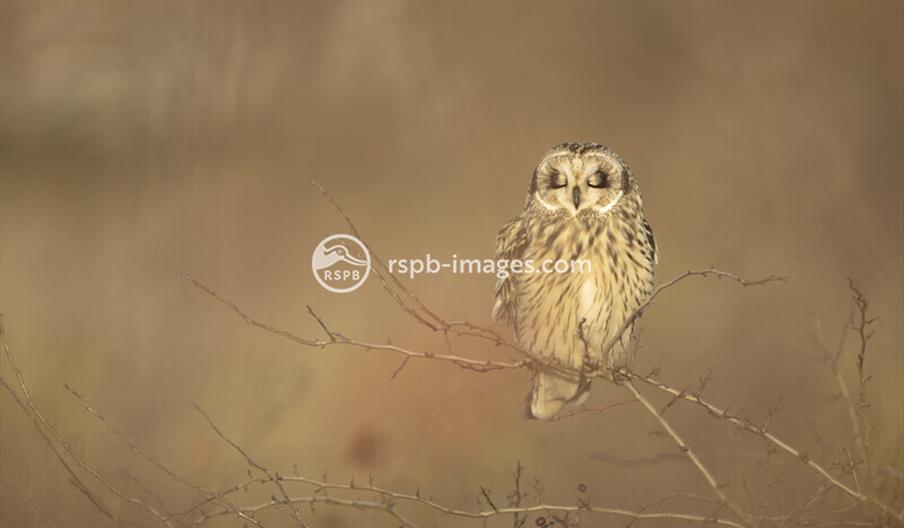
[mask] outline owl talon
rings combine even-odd
[[[566,402],[569,404],[577,406],[584,404],[589,396],[589,393],[591,385],[590,379],[582,377],[579,382],[579,386],[574,396]]]

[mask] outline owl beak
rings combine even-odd
[[[580,196],[580,190],[578,187],[574,187],[572,192],[573,198],[573,202],[576,210],[578,209],[581,201]]]

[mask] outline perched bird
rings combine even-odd
[[[651,227],[644,217],[639,187],[624,159],[607,147],[593,143],[563,143],[549,150],[536,166],[521,216],[503,226],[496,239],[496,260],[523,262],[521,271],[497,280],[492,318],[512,323],[518,346],[545,361],[537,365],[526,411],[530,418],[551,419],[567,404],[581,405],[588,395],[589,381],[550,366],[557,365],[578,370],[589,364],[612,369],[626,366],[628,348],[633,332],[633,324],[606,354],[606,345],[617,336],[621,328],[652,292],[658,253]],[[543,263],[557,262],[554,267]]]

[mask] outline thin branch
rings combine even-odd
[[[759,286],[775,282],[787,282],[790,277],[771,275],[763,279],[753,280],[746,279],[735,274],[711,267],[703,270],[689,270],[658,286],[645,301],[640,304],[624,322],[620,328],[604,347],[603,352],[604,357],[621,340],[623,335],[631,328],[647,307],[651,305],[661,293],[673,287],[679,283],[691,277],[711,277],[729,279],[739,284],[743,287]]]
[[[384,288],[406,311],[422,323],[433,330],[438,330],[444,327],[445,320],[437,315],[424,304],[415,293],[408,288],[392,273],[382,260],[367,243],[361,235],[351,218],[350,214],[317,182],[312,179],[312,183],[335,208],[345,220],[355,237],[365,245],[373,261],[378,266],[372,266],[372,270],[379,277]],[[413,308],[405,302],[402,296],[407,297],[417,308]],[[427,316],[422,316],[418,311],[419,308]],[[396,289],[403,294],[396,293]]]
[[[670,512],[643,512],[617,508],[606,508],[583,503],[577,506],[550,505],[543,503],[532,506],[515,506],[491,508],[485,510],[471,511],[444,506],[432,499],[424,497],[419,491],[413,494],[401,493],[377,486],[372,483],[365,484],[347,483],[330,483],[325,480],[319,480],[296,475],[281,476],[282,481],[304,484],[315,488],[315,496],[322,497],[321,493],[328,490],[363,493],[372,493],[386,500],[417,504],[446,515],[470,519],[486,519],[494,516],[535,513],[545,511],[551,511],[564,513],[586,511],[625,517],[639,520],[668,519],[731,526],[739,528],[744,526],[733,521],[716,517]],[[223,491],[224,496],[244,489],[253,484],[266,484],[268,479],[255,477]],[[275,499],[255,507],[243,508],[243,511],[250,512],[269,507],[280,505],[284,499]],[[215,516],[231,514],[226,510],[217,510],[204,515],[204,520]],[[206,500],[191,507],[186,513],[196,510],[210,501]],[[302,498],[302,502],[307,502],[308,498]]]
[[[450,516],[479,520],[499,516],[519,514],[524,515],[543,512],[578,513],[583,511],[616,516],[639,520],[666,520],[692,522],[743,528],[743,525],[728,519],[709,516],[671,512],[641,512],[619,508],[605,508],[585,504],[573,506],[543,504],[531,506],[513,507],[503,507],[478,511],[469,511],[445,507],[424,499],[408,496],[409,500],[428,506]],[[386,509],[384,505],[376,502],[347,500],[323,495],[312,495],[314,496],[292,497],[291,501],[302,503],[321,503],[378,509]],[[245,512],[256,512],[282,504],[284,500],[271,500],[260,504],[244,508]],[[202,515],[194,524],[199,524],[211,518],[232,513],[224,509]]]
[[[462,368],[479,372],[507,369],[518,369],[527,366],[525,361],[515,361],[511,362],[473,359],[455,355],[412,350],[389,343],[381,343],[361,341],[349,338],[329,328],[321,317],[317,315],[311,310],[310,312],[320,326],[329,336],[328,340],[307,339],[290,332],[261,322],[243,311],[237,304],[221,295],[198,280],[186,274],[180,276],[208,295],[229,308],[240,317],[249,325],[308,347],[323,349],[330,346],[343,345],[371,350],[390,351],[411,358],[450,362]]]
[[[265,474],[268,478],[268,480],[274,483],[282,495],[287,504],[289,505],[296,523],[303,528],[308,528],[308,526],[302,519],[299,511],[291,500],[282,483],[280,475],[273,473],[267,468],[258,463],[240,446],[234,442],[223,433],[215,423],[206,411],[197,404],[193,402],[195,408],[205,419],[209,425],[221,439],[240,454],[246,461],[248,465]]]
[[[521,482],[523,471],[523,467],[519,459],[516,465],[513,475],[514,484],[514,488],[511,494],[507,496],[510,508],[511,507],[517,508],[522,506],[522,501],[525,497],[524,493],[522,493]],[[515,513],[513,516],[513,528],[523,528],[527,520],[527,516],[520,513]]]
[[[757,435],[765,439],[771,444],[798,459],[822,476],[828,483],[861,502],[869,503],[875,506],[894,519],[900,524],[904,524],[904,512],[896,511],[890,506],[874,497],[853,489],[831,474],[823,467],[814,461],[805,453],[795,448],[772,433],[746,419],[735,416],[703,399],[699,394],[685,394],[682,399],[696,404],[702,407],[712,416],[726,421],[742,429]],[[667,385],[650,376],[641,376],[623,369],[618,372],[628,379],[645,383],[673,396],[681,395],[681,391]]]
[[[610,401],[605,404],[597,406],[583,406],[558,415],[548,421],[556,421],[587,413],[602,413],[614,408],[630,404],[639,401],[635,398],[622,400]]]
[[[382,349],[413,357],[449,361],[461,367],[483,372],[491,370],[524,368],[536,363],[565,375],[578,379],[589,372],[579,372],[566,366],[547,362],[521,349],[502,337],[494,330],[464,321],[444,321],[438,318],[439,326],[427,325],[436,330],[441,328],[459,330],[459,334],[490,341],[498,346],[505,346],[529,358],[518,362],[484,362],[453,356],[411,351],[391,344],[382,345],[353,340],[343,336],[335,341],[315,341],[305,339],[261,323],[251,318],[232,303],[189,276],[183,276],[197,287],[231,308],[249,324],[308,346],[322,347],[340,343],[370,349]],[[904,523],[903,515],[877,499],[850,488],[804,454],[760,427],[746,420],[729,415],[724,411],[702,400],[699,395],[687,394],[667,386],[648,376],[644,377],[622,369],[619,373],[627,378],[648,383],[681,399],[699,403],[712,414],[726,419],[737,426],[760,435],[779,448],[800,459],[835,486],[854,498],[877,506],[900,523]],[[712,268],[701,270],[690,270],[679,275],[656,288],[649,298],[627,319],[613,339],[606,345],[607,349],[615,345],[623,333],[628,330],[646,308],[664,291],[691,277],[712,277],[728,279],[746,287],[786,281],[787,277],[773,275],[762,279],[749,280],[732,273]],[[592,373],[599,377],[606,377],[609,371]],[[406,304],[398,300],[398,295],[392,295],[404,309]],[[339,208],[347,219],[349,215]],[[338,334],[330,330],[333,335]]]
[[[28,507],[42,528],[55,528],[55,525],[38,509],[34,503],[27,498],[11,483],[3,476],[2,481],[18,499],[19,500]]]
[[[817,335],[824,354],[824,362],[832,373],[846,407],[851,424],[852,433],[856,450],[866,460],[865,454],[867,451],[861,430],[859,413],[839,365],[848,331],[851,326],[850,322],[843,326],[839,341],[834,354],[830,353],[823,339],[821,329],[817,324]],[[861,491],[856,469],[858,464],[851,458],[851,469],[858,491]]]
[[[859,445],[866,469],[865,473],[867,487],[871,489],[874,475],[870,443],[871,427],[867,410],[869,406],[865,387],[872,377],[866,375],[865,368],[869,340],[873,337],[873,332],[870,328],[877,319],[868,317],[869,304],[868,300],[856,286],[851,278],[849,280],[849,286],[852,292],[859,320],[855,321],[852,317],[851,324],[859,338],[859,346],[856,358],[856,365],[858,376],[858,400],[857,411],[862,427]]]
[[[722,504],[726,506],[746,523],[751,517],[739,507],[735,502],[730,499],[712,474],[692,448],[686,443],[680,435],[653,405],[635,386],[633,382],[627,380],[624,384],[635,397],[658,422],[662,428],[705,478],[711,488]]]
[[[570,515],[585,512],[616,516],[635,521],[661,519],[675,524],[679,521],[742,527],[764,523],[819,525],[820,518],[837,524],[864,525],[859,521],[849,521],[841,516],[866,502],[879,508],[882,515],[904,524],[901,514],[857,486],[856,491],[801,452],[774,436],[768,429],[775,409],[771,407],[764,425],[758,425],[741,416],[736,416],[703,400],[701,394],[711,376],[701,377],[699,392],[693,393],[690,387],[679,390],[658,381],[655,373],[642,377],[627,369],[603,372],[595,365],[575,369],[539,358],[489,328],[463,321],[447,321],[428,308],[412,290],[406,287],[365,242],[372,257],[372,270],[392,299],[418,322],[443,336],[447,351],[441,354],[352,339],[330,327],[310,306],[308,312],[325,334],[327,339],[308,339],[261,322],[247,314],[238,305],[187,274],[180,276],[242,318],[248,325],[308,347],[317,348],[339,345],[392,352],[403,357],[390,379],[397,377],[411,359],[435,359],[478,372],[545,367],[576,379],[610,374],[634,394],[632,399],[573,410],[556,418],[561,419],[589,412],[600,413],[638,400],[705,479],[717,500],[679,492],[632,510],[591,505],[589,497],[579,496],[576,505],[546,505],[540,480],[534,483],[537,505],[524,505],[527,495],[521,492],[522,467],[519,461],[515,471],[515,490],[508,498],[508,508],[494,503],[487,488],[479,488],[490,508],[480,505],[472,511],[445,506],[421,495],[396,492],[375,485],[372,477],[368,484],[336,484],[297,475],[284,476],[256,462],[242,446],[227,437],[203,408],[193,404],[215,433],[247,461],[249,479],[218,493],[187,481],[139,448],[95,410],[83,396],[65,384],[66,389],[80,401],[85,409],[108,427],[134,453],[139,455],[176,481],[203,493],[206,497],[182,513],[172,514],[160,501],[160,511],[141,498],[126,495],[85,462],[39,412],[9,348],[0,318],[0,337],[6,357],[16,375],[23,398],[1,377],[0,383],[30,419],[69,474],[74,485],[91,500],[103,514],[120,523],[132,523],[116,517],[80,479],[76,468],[90,474],[114,495],[147,511],[157,522],[170,528],[192,514],[195,526],[220,516],[236,516],[259,528],[263,528],[254,515],[268,509],[289,510],[297,525],[305,528],[298,505],[304,504],[380,510],[407,528],[417,526],[396,509],[400,503],[423,507],[450,516],[484,521],[497,516],[512,515],[514,528],[522,528],[530,514],[544,514],[566,527],[575,523]],[[788,452],[814,470],[821,478],[819,489],[800,507],[785,515],[767,515],[767,501],[758,508],[749,496],[753,516],[732,501],[694,449],[688,445],[664,415],[678,401],[689,401],[704,408],[710,415],[764,438],[772,448]],[[860,335],[860,350],[856,359],[860,389],[857,423],[863,423],[863,439],[858,446],[866,461],[868,474],[872,474],[868,441],[870,429],[866,417],[866,385],[869,380],[864,369],[870,332],[866,298],[850,283],[860,318],[850,324]],[[777,276],[751,281],[731,273],[711,268],[687,271],[656,288],[645,302],[635,310],[605,347],[607,353],[636,322],[642,313],[662,292],[691,277],[711,277],[728,279],[746,287],[788,280]],[[479,339],[517,352],[524,359],[507,361],[480,360],[454,355],[450,336]],[[280,496],[252,506],[239,506],[227,497],[253,485],[276,485]],[[682,497],[718,505],[709,516],[648,509],[660,509],[668,499]],[[670,396],[667,403],[659,409],[637,389],[635,382],[650,385]],[[839,496],[846,494],[844,505],[819,516],[806,514],[833,493]],[[352,232],[364,243],[349,214],[315,181],[314,184],[347,221]],[[315,487],[311,495],[290,495],[289,484]],[[37,509],[4,479],[14,494],[27,504],[46,528]],[[728,507],[739,519],[721,518],[718,513]],[[200,508],[215,502],[220,505],[213,512],[197,512]],[[355,496],[351,498],[329,496],[328,489]],[[836,374],[840,348],[833,365]],[[856,467],[852,457],[846,470]],[[587,492],[582,483],[579,492]],[[264,476],[251,474],[254,469]]]
[[[331,330],[327,331],[338,338],[334,341],[323,341],[309,340],[259,322],[246,314],[234,303],[224,298],[198,281],[186,275],[184,277],[201,290],[230,308],[251,325],[292,340],[306,346],[323,348],[335,344],[345,344],[367,349],[386,350],[412,357],[452,362],[460,367],[482,372],[501,369],[513,369],[529,367],[532,362],[538,362],[537,358],[513,362],[480,361],[456,356],[413,351],[390,344],[369,343],[351,339]],[[798,458],[829,481],[833,485],[858,500],[876,505],[887,514],[904,524],[902,513],[894,511],[891,507],[875,498],[854,490],[833,476],[824,468],[799,451],[764,429],[744,419],[733,416],[704,400],[697,394],[689,394],[667,386],[649,376],[641,376],[623,369],[617,372],[626,378],[647,383],[678,398],[698,403],[715,416],[725,419],[737,426],[760,435],[777,447]],[[643,308],[647,306],[662,292],[691,277],[714,277],[730,279],[745,287],[786,280],[785,277],[772,276],[758,280],[748,280],[731,273],[711,268],[704,270],[691,270],[677,276],[656,289],[646,303],[636,310],[629,320],[636,320]],[[503,344],[521,353],[527,354],[500,336],[495,331],[463,321],[445,322],[449,328],[466,328],[468,336],[490,341],[497,345]],[[542,363],[543,365],[556,369],[576,378],[586,374],[562,365]],[[627,322],[621,329],[623,333],[631,324]],[[326,326],[320,318],[317,322]],[[602,378],[606,374],[595,373]]]
[[[103,500],[94,493],[84,482],[75,471],[73,467],[43,428],[38,418],[34,416],[26,404],[20,399],[18,395],[6,381],[0,376],[0,384],[15,401],[20,408],[31,420],[36,430],[51,450],[59,462],[70,476],[69,482],[79,491],[105,516],[113,520],[117,519]]]
[[[119,520],[110,508],[106,506],[100,498],[92,492],[76,473],[74,469],[66,460],[63,451],[74,461],[76,466],[90,475],[109,491],[121,499],[144,509],[161,524],[170,528],[174,527],[165,513],[159,511],[141,498],[130,496],[117,488],[97,470],[88,464],[56,430],[38,409],[31,395],[22,372],[19,368],[7,340],[3,318],[0,313],[0,341],[6,358],[14,372],[24,397],[24,402],[1,376],[0,383],[14,399],[18,405],[32,421],[36,429],[72,478],[72,483],[107,517],[113,520]]]
[[[103,415],[92,406],[85,396],[81,394],[67,384],[63,384],[64,388],[78,400],[86,410],[105,425],[131,452],[136,454],[165,474],[174,481],[180,484],[191,488],[202,493],[209,499],[220,503],[226,508],[253,525],[263,528],[262,524],[251,516],[247,515],[233,502],[224,495],[194,483],[181,476],[132,442]]]
[[[322,504],[359,509],[374,509],[386,512],[400,522],[405,528],[418,528],[415,524],[399,513],[392,503],[384,503],[372,501],[345,499],[321,495],[300,497],[291,497],[279,499],[274,498],[265,502],[243,508],[243,512],[250,514],[285,505],[295,508],[295,505],[306,503],[311,505]],[[200,515],[191,525],[196,526],[201,525],[209,520],[220,516],[227,515],[234,512],[226,510],[218,510]]]

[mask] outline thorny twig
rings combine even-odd
[[[866,485],[872,488],[873,472],[872,454],[870,445],[871,427],[868,415],[869,404],[867,399],[866,388],[867,384],[872,378],[865,373],[865,367],[869,341],[873,335],[871,327],[879,318],[870,318],[868,314],[869,304],[862,292],[857,288],[852,279],[849,279],[849,286],[852,292],[858,318],[851,318],[851,326],[857,334],[859,341],[856,359],[859,392],[858,393],[857,411],[862,429],[860,433],[860,448],[865,466]]]
[[[800,460],[810,468],[817,472],[827,483],[859,501],[871,504],[877,507],[900,524],[904,524],[904,513],[895,510],[875,497],[853,489],[834,476],[821,465],[812,460],[808,455],[792,446],[761,426],[741,417],[733,415],[727,410],[714,405],[704,399],[698,394],[685,394],[681,399],[694,403],[706,410],[709,415],[724,420],[741,429],[757,435],[767,440],[770,444]],[[650,376],[641,376],[629,371],[622,370],[619,372],[630,380],[642,382],[673,396],[679,396],[682,392],[667,385]]]
[[[723,419],[736,426],[759,435],[778,448],[801,460],[809,467],[817,472],[831,484],[857,500],[874,504],[890,516],[904,523],[903,515],[874,497],[855,490],[838,479],[822,466],[772,433],[745,419],[737,417],[702,399],[700,395],[673,388],[651,376],[641,375],[625,369],[619,369],[616,374],[626,379],[638,381],[648,384],[676,398],[697,403],[711,414]],[[346,344],[367,349],[384,349],[417,358],[451,362],[482,373],[491,370],[523,368],[528,367],[533,358],[519,362],[498,362],[471,359],[462,357],[413,351],[390,344],[383,344],[354,340],[344,337],[340,340],[323,342],[301,338],[289,332],[261,323],[247,315],[238,306],[195,279],[185,276],[197,287],[232,309],[250,324],[307,346],[322,347],[332,344]],[[697,272],[687,272],[669,281],[659,288],[657,292],[673,286],[684,279],[710,272],[710,269]],[[764,284],[767,279],[759,281],[750,281],[737,277],[739,283],[748,285]],[[472,336],[496,342],[497,337],[485,337],[479,333],[473,333]],[[570,369],[570,374],[576,378],[587,374]],[[715,276],[724,277],[736,277],[732,274],[722,273]],[[553,366],[569,372],[569,368],[561,365]],[[518,350],[516,346],[506,342],[511,349]],[[604,373],[593,373],[598,377],[606,377]],[[470,327],[479,328],[475,325],[468,323]]]
[[[76,467],[88,474],[109,491],[122,500],[145,509],[159,523],[169,528],[173,528],[173,524],[166,514],[158,510],[139,497],[130,496],[115,486],[95,468],[87,463],[41,413],[35,403],[25,381],[24,375],[18,366],[13,353],[6,338],[5,327],[2,315],[0,313],[0,343],[7,361],[14,372],[23,395],[22,399],[1,376],[0,383],[17,404],[31,420],[36,430],[54,454],[71,478],[70,482],[105,516],[115,521],[119,519],[95,492],[90,489],[76,471]]]
[[[523,527],[528,515],[546,512],[560,523],[573,525],[570,515],[588,512],[624,517],[632,521],[659,519],[738,527],[765,522],[818,524],[819,518],[803,514],[832,490],[839,490],[858,501],[830,513],[839,515],[864,502],[879,508],[887,518],[903,524],[902,515],[870,494],[851,488],[805,454],[775,436],[769,429],[772,412],[764,425],[759,425],[703,400],[701,394],[712,375],[701,376],[699,392],[676,389],[659,381],[655,370],[648,375],[640,375],[628,369],[615,371],[574,369],[539,358],[515,345],[494,330],[464,321],[445,320],[431,310],[387,268],[368,245],[374,263],[373,270],[384,288],[402,309],[432,331],[443,333],[447,352],[442,354],[352,339],[333,329],[308,306],[308,312],[326,334],[326,339],[307,339],[254,319],[232,302],[192,277],[183,275],[193,285],[229,308],[249,325],[308,347],[323,348],[340,345],[393,352],[402,356],[403,362],[393,373],[394,378],[411,359],[428,359],[446,362],[477,372],[533,368],[539,365],[576,378],[611,376],[622,381],[636,398],[599,407],[581,409],[570,415],[594,411],[601,412],[618,405],[639,401],[694,464],[717,496],[718,508],[708,516],[667,511],[649,512],[650,505],[662,506],[664,499],[637,510],[596,506],[587,498],[580,497],[576,506],[546,505],[539,480],[534,483],[538,505],[523,505],[525,495],[520,491],[521,464],[515,470],[516,491],[509,498],[509,507],[493,505],[486,489],[483,494],[492,507],[470,511],[449,507],[421,495],[400,493],[376,486],[372,480],[367,484],[338,484],[296,475],[280,475],[260,465],[241,447],[226,436],[202,408],[195,406],[219,437],[243,456],[248,465],[264,473],[217,493],[188,483],[207,497],[179,514],[160,511],[140,499],[122,493],[79,457],[37,410],[7,344],[0,317],[0,332],[7,358],[16,373],[25,401],[1,378],[2,385],[15,399],[72,477],[74,483],[106,515],[112,517],[98,495],[90,491],[79,478],[75,468],[68,465],[66,454],[74,461],[77,468],[93,476],[113,494],[148,511],[155,520],[168,527],[183,523],[182,518],[213,502],[219,503],[222,508],[197,515],[191,525],[197,526],[214,517],[235,515],[256,526],[262,527],[255,514],[266,509],[290,507],[298,526],[305,526],[295,505],[306,503],[383,510],[407,528],[414,528],[413,523],[396,510],[397,503],[412,503],[450,516],[484,520],[501,515],[512,515],[515,527]],[[703,408],[711,415],[764,438],[772,447],[798,458],[821,477],[825,482],[808,502],[793,514],[770,516],[758,511],[749,515],[729,498],[709,470],[663,415],[677,401],[689,401]],[[659,294],[690,277],[727,278],[745,287],[786,280],[776,276],[750,281],[728,272],[711,268],[688,271],[657,287],[648,300],[631,315],[614,338],[606,346],[607,350],[615,345]],[[505,361],[479,360],[453,354],[449,334],[484,340],[519,354],[524,359]],[[851,284],[861,317],[855,328],[861,335],[861,350],[858,356],[861,410],[866,406],[865,386],[869,379],[863,371],[870,326],[876,319],[867,319],[867,301]],[[281,496],[252,506],[237,506],[228,496],[253,484],[276,484]],[[106,424],[131,448],[178,482],[181,478],[131,443],[88,404],[84,397],[67,387],[89,411]],[[634,384],[643,383],[670,395],[670,401],[658,411]],[[363,241],[349,214],[315,181],[316,186],[343,216],[356,236]],[[348,499],[323,495],[324,490],[375,495],[377,500]],[[285,486],[290,483],[315,487],[313,495],[293,496]],[[722,507],[730,508],[741,521],[720,518],[718,514]]]
[[[620,328],[603,349],[603,355],[607,354],[621,340],[623,335],[632,327],[647,307],[651,305],[661,293],[673,287],[679,283],[691,277],[700,277],[704,278],[711,277],[728,279],[737,283],[744,287],[757,286],[775,282],[787,282],[788,277],[771,275],[762,279],[754,280],[749,280],[732,273],[711,267],[703,270],[690,270],[683,273],[655,288],[649,297],[639,305],[625,321]]]
[[[614,408],[630,404],[639,401],[635,398],[622,400],[612,401],[605,404],[596,406],[589,406],[585,405],[562,413],[552,418],[550,421],[557,421],[572,417],[586,413],[602,413]]]
[[[248,464],[264,473],[265,477],[255,477],[221,492],[213,492],[188,482],[130,441],[101,414],[92,407],[85,397],[67,385],[66,389],[81,402],[85,409],[108,427],[133,452],[145,459],[176,481],[189,485],[208,496],[181,513],[159,511],[140,499],[130,498],[111,486],[110,491],[130,502],[143,506],[156,520],[169,527],[185,524],[181,519],[211,502],[221,503],[224,507],[201,514],[188,524],[198,526],[215,517],[234,515],[260,528],[264,525],[254,516],[263,510],[301,504],[323,504],[345,507],[383,510],[407,528],[417,528],[415,524],[397,510],[396,504],[400,502],[416,504],[450,516],[479,520],[504,515],[520,515],[523,520],[527,515],[541,512],[576,513],[584,511],[641,520],[660,519],[722,525],[741,528],[740,524],[730,520],[700,515],[666,511],[657,512],[635,511],[623,508],[606,508],[585,503],[575,506],[547,504],[541,499],[541,504],[530,506],[521,505],[472,511],[448,507],[418,493],[412,494],[400,493],[376,486],[372,481],[367,484],[340,484],[293,475],[279,475],[268,470],[252,459],[244,449],[226,436],[205,410],[197,408],[212,429],[224,442],[244,456]],[[285,496],[251,506],[237,506],[228,496],[253,484],[266,484],[275,482],[300,484],[315,487],[315,494],[311,496],[291,496],[287,490]],[[321,495],[324,490],[339,490],[349,493],[369,493],[378,496],[378,501],[339,498]],[[81,469],[93,474],[94,470],[81,461]],[[7,347],[7,360],[14,362],[12,352]],[[22,390],[28,394],[28,388],[22,377]],[[17,396],[4,381],[4,385],[12,395]],[[28,415],[28,408],[24,403],[20,406]],[[60,463],[66,464],[66,458],[59,456]],[[120,520],[126,524],[135,524],[126,520]],[[41,425],[35,421],[36,428]]]
[[[852,396],[839,364],[843,354],[845,341],[849,330],[852,326],[853,316],[852,314],[850,320],[843,326],[835,352],[831,354],[824,340],[821,327],[818,320],[816,328],[817,337],[823,352],[823,361],[831,371],[839,390],[840,395],[845,404],[851,424],[852,433],[856,452],[865,461],[866,446],[861,429],[861,414]],[[849,460],[852,477],[858,491],[862,491],[857,469],[860,464],[845,449],[845,454]]]
[[[196,279],[183,273],[181,277],[229,308],[238,315],[249,325],[309,347],[324,348],[340,345],[350,346],[370,350],[380,350],[393,352],[408,358],[416,358],[450,362],[462,368],[479,372],[484,372],[503,369],[517,369],[526,366],[526,361],[501,361],[479,360],[448,354],[439,354],[427,351],[416,351],[389,343],[366,342],[346,337],[340,333],[327,327],[322,318],[309,308],[309,312],[319,325],[328,335],[329,339],[323,340],[305,338],[288,331],[263,323],[246,313],[233,302],[229,300]]]
[[[102,423],[132,452],[136,454],[165,474],[175,482],[199,491],[210,499],[221,504],[227,509],[246,521],[258,527],[262,528],[261,522],[242,511],[241,508],[223,494],[218,493],[203,486],[194,483],[183,477],[129,440],[120,430],[113,426],[111,422],[91,405],[85,396],[78,392],[67,384],[63,384],[64,388],[76,398],[77,398],[85,409]]]
[[[659,423],[662,428],[671,438],[678,447],[694,465],[703,476],[721,503],[726,506],[747,524],[751,521],[751,516],[745,512],[733,501],[725,493],[722,486],[715,478],[696,453],[683,439],[680,435],[644,395],[637,389],[632,381],[628,381],[624,384],[634,396]]]
[[[577,379],[583,376],[605,377],[612,375],[607,371],[581,372],[559,364],[550,364],[505,339],[493,330],[465,321],[446,321],[431,311],[383,265],[382,270],[373,268],[384,287],[404,310],[433,330],[446,332],[459,328],[458,334],[487,340],[517,352],[527,358],[519,362],[509,362],[495,367],[508,369],[528,367],[536,363]],[[616,374],[629,380],[642,381],[672,395],[676,400],[681,399],[698,403],[710,413],[717,416],[742,429],[758,434],[776,447],[798,458],[824,478],[831,485],[860,501],[873,504],[900,523],[904,524],[904,516],[874,497],[864,494],[849,487],[803,453],[784,442],[766,429],[743,418],[735,417],[703,400],[699,394],[689,394],[685,391],[677,390],[660,382],[651,376],[642,376],[621,368]],[[614,346],[625,332],[629,330],[640,315],[662,292],[691,277],[706,277],[727,278],[745,287],[765,284],[778,281],[786,281],[787,277],[771,276],[757,280],[749,280],[732,273],[712,268],[701,270],[691,270],[681,274],[657,287],[651,295],[626,321],[612,340],[606,346],[606,350]],[[194,279],[187,277],[197,286],[234,310],[250,324],[309,346],[325,346],[324,342],[312,342],[252,320],[233,304]],[[412,357],[450,361],[462,366],[478,360],[396,349],[396,346],[347,340],[346,344],[372,349],[387,347],[391,350]],[[362,238],[347,212],[315,181],[315,186],[326,196],[342,215],[357,237]],[[404,295],[414,300],[415,308],[405,302],[398,293],[393,293],[391,284],[397,284]],[[417,306],[425,310],[426,317],[417,313]],[[484,371],[498,369],[485,367],[472,370]],[[701,379],[701,388],[707,380]],[[425,322],[428,317],[433,322]]]

